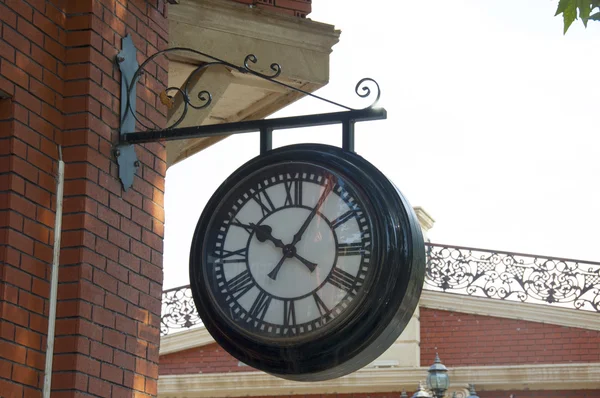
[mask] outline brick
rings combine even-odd
[[[90,354],[95,358],[101,361],[111,363],[113,362],[114,353],[114,349],[109,346],[93,340],[90,344]]]
[[[61,354],[59,355],[55,355],[54,360],[53,370],[60,371],[66,371],[75,370],[93,376],[100,377],[100,362],[89,357],[79,354]]]
[[[33,59],[51,72],[56,74],[58,70],[58,63],[56,59],[50,54],[42,48],[38,46],[34,45],[31,48],[31,55]]]
[[[59,29],[55,22],[45,16],[39,12],[34,12],[33,17],[33,23],[36,27],[42,31],[48,36],[55,40],[58,40],[59,33]],[[52,8],[51,6],[47,8]]]
[[[110,311],[98,306],[94,306],[92,312],[92,318],[93,322],[100,324],[107,327],[114,328],[115,326],[115,315]]]
[[[37,297],[23,290],[19,291],[19,305],[24,308],[42,315],[44,314],[44,301],[41,297]],[[35,281],[39,281],[38,279],[34,278]],[[44,282],[40,281],[42,283]]]
[[[43,46],[44,42],[44,34],[30,23],[26,20],[22,18],[18,18],[17,25],[17,31],[39,46]],[[30,21],[32,20],[32,16],[29,20]]]
[[[155,364],[140,358],[136,358],[136,372],[149,377],[156,378],[158,377],[158,365]]]
[[[49,139],[53,139],[54,135],[55,127],[42,118],[35,114],[30,114],[30,122],[29,127],[34,131],[40,133]],[[40,147],[37,144],[36,147]]]
[[[62,337],[57,337],[55,340],[55,353],[80,353],[86,355],[90,355],[90,342],[87,338],[79,336],[66,336]]]
[[[141,273],[157,283],[162,284],[163,280],[163,271],[161,268],[154,265],[146,262],[142,262],[141,267]]]
[[[8,61],[13,64],[17,63],[16,62],[15,54],[15,50],[12,46],[7,43],[3,41],[0,41],[0,59],[4,59]]]
[[[30,275],[18,269],[11,267],[5,267],[4,273],[5,272],[4,276],[5,280],[23,289],[31,290],[32,279]]]
[[[6,23],[10,26],[14,28],[16,28],[17,19],[17,15],[12,9],[1,3],[0,4],[0,21],[2,21]]]
[[[29,87],[30,93],[31,93],[43,101],[51,105],[55,105],[55,92],[51,89],[39,81],[35,79],[30,79],[30,83]]]
[[[15,342],[23,346],[35,349],[40,351],[41,345],[41,335],[24,328],[20,327],[16,327],[15,334]]]
[[[118,384],[122,384],[123,380],[123,370],[115,366],[106,363],[102,363],[101,370],[101,375],[102,379],[110,381]]]
[[[130,240],[129,236],[123,233],[116,229],[112,227],[108,229],[108,237],[109,241],[126,250],[129,250],[130,246]]]
[[[35,185],[28,182],[26,182],[25,192],[25,196],[31,201],[47,208],[51,208],[51,194]]]
[[[123,333],[110,329],[104,329],[103,332],[102,342],[105,344],[118,349],[123,350],[125,349],[126,337]]]
[[[96,304],[102,306],[104,302],[105,290],[93,284],[86,280],[80,280],[80,297],[91,303]]]
[[[0,357],[8,359],[14,362],[20,363],[24,363],[26,358],[26,348],[20,345],[13,344],[6,341],[0,340]]]
[[[23,232],[28,236],[43,243],[49,243],[50,234],[50,230],[46,227],[41,224],[26,219],[24,223],[24,227]]]
[[[29,325],[30,329],[38,332],[46,335],[47,331],[48,323],[47,318],[41,316],[33,313],[31,314],[30,315],[30,321]]]
[[[132,354],[137,357],[146,358],[148,343],[142,340],[129,336],[127,336],[126,341],[126,351]]]
[[[112,261],[108,261],[107,264],[106,268],[106,272],[123,282],[128,282],[128,273],[129,273],[127,268],[117,263]]]
[[[105,307],[110,310],[123,314],[126,314],[127,306],[127,302],[123,300],[115,295],[109,294],[107,294],[105,298]],[[117,320],[121,318],[117,316]]]
[[[57,110],[53,107],[45,103],[41,103],[42,111],[41,115],[48,121],[53,124],[56,128],[62,129],[64,121],[63,115]]]
[[[159,344],[160,337],[160,333],[159,329],[142,323],[138,323],[138,337],[151,343]]]
[[[98,253],[102,253],[102,255],[111,260],[115,261],[119,261],[119,248],[115,245],[109,242],[102,239],[96,239],[96,243],[95,250]]]
[[[88,384],[88,376],[84,374],[78,372],[74,372],[56,373],[53,372],[52,379],[52,388],[58,390],[76,389],[86,391]]]
[[[31,368],[27,367],[17,364],[13,364],[13,371],[12,380],[22,384],[26,384],[32,386],[38,386],[38,380],[39,372]]]
[[[116,211],[120,214],[128,218],[131,218],[131,206],[120,198],[116,196],[111,194],[110,197],[110,208]]]
[[[29,84],[29,77],[27,73],[23,70],[12,64],[2,59],[1,66],[1,71],[3,76],[18,85],[28,90]]]
[[[147,230],[143,230],[142,233],[142,241],[149,246],[154,249],[160,252],[162,252],[163,248],[163,239],[159,236]]]
[[[13,230],[9,230],[8,233],[7,243],[17,249],[25,253],[30,255],[34,254],[34,242],[32,239],[21,233]]]
[[[111,397],[111,384],[103,380],[97,378],[89,377],[89,385],[87,391],[93,395],[102,397],[107,398]]]

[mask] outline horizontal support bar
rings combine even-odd
[[[267,119],[188,127],[122,134],[120,143],[128,143],[132,144],[206,137],[243,133],[256,132],[263,130],[275,130],[306,127],[332,124],[387,119],[387,111],[382,108],[369,108],[365,109],[321,114],[308,115],[271,119]]]

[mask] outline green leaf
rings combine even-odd
[[[598,12],[594,14],[589,17],[590,20],[593,20],[600,21],[600,12]]]
[[[558,6],[555,16],[556,16],[564,12],[569,6],[570,5],[576,1],[574,0],[560,0]]]
[[[577,19],[577,7],[576,0],[568,0],[568,4],[564,10],[563,13],[564,29],[564,33],[565,35],[567,31],[574,20]]]
[[[587,26],[588,18],[589,18],[591,10],[591,0],[577,0],[577,5],[579,9],[579,16],[582,20],[583,23],[586,28]]]

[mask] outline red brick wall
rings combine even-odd
[[[312,0],[232,0],[239,3],[251,5],[260,9],[264,9],[273,12],[296,16],[297,17],[305,18],[311,11],[311,4]]]
[[[549,364],[579,362],[600,362],[600,332],[568,327],[524,321],[421,308],[420,316],[421,334],[421,366],[428,366],[433,362],[436,351],[446,366],[468,366],[518,364]]]
[[[560,398],[600,398],[600,390],[578,390],[576,391],[499,391],[477,392],[477,395],[481,398]],[[252,398],[396,398],[400,397],[401,392],[393,392],[391,393],[371,393],[349,394],[334,394],[312,395],[285,395],[257,397]],[[407,396],[411,397],[414,392],[407,392]]]
[[[545,390],[547,391],[536,390],[538,391],[478,391],[477,394],[480,398],[600,398],[600,390],[596,390],[556,391]]]
[[[275,396],[253,397],[254,398],[399,398],[402,392],[389,392],[387,393],[365,393],[343,394],[329,394],[294,395],[281,395]],[[407,392],[408,396],[412,396],[412,393]]]
[[[2,0],[0,4],[0,90],[11,97],[0,104],[0,152],[0,394],[4,397],[41,397],[46,342],[50,267],[52,253],[58,144],[62,145],[65,164],[65,196],[53,382],[53,396],[62,398],[89,394],[115,397],[156,395],[160,305],[162,277],[163,197],[166,153],[161,144],[135,147],[141,163],[132,191],[122,192],[112,151],[119,122],[120,73],[114,62],[124,34],[131,34],[138,49],[140,60],[168,44],[165,0]],[[166,81],[167,65],[163,62],[152,66],[141,81],[155,92],[160,91]],[[150,120],[163,124],[166,110],[153,103],[140,102],[138,106]]]
[[[254,371],[255,369],[245,365],[241,365],[239,361],[224,351],[218,344],[214,343],[209,345],[184,351],[174,353],[160,356],[160,361],[159,372],[161,375],[165,374],[221,373],[241,371]]]

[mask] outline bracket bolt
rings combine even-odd
[[[114,155],[117,157],[121,156],[120,155],[120,151],[119,149],[115,149],[114,151]]]
[[[117,60],[120,64],[121,63],[125,61],[125,57],[123,56],[117,56]]]
[[[134,163],[135,168],[136,167],[139,167],[140,165],[140,161],[138,160],[137,159]]]

